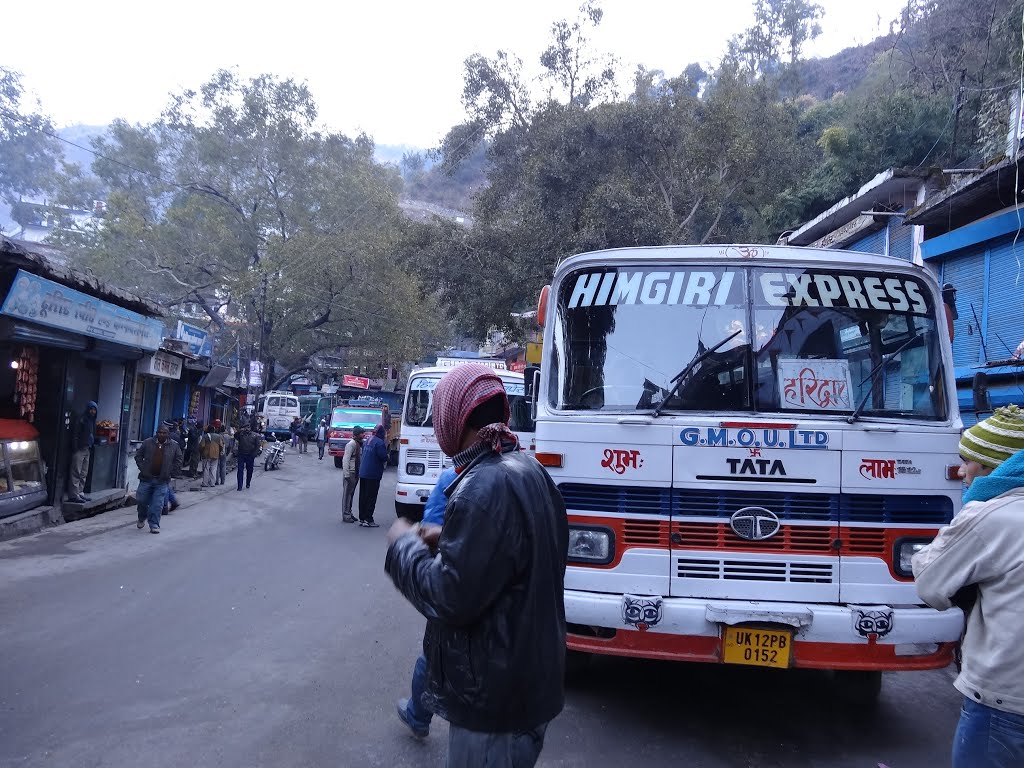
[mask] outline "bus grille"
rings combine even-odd
[[[442,452],[438,450],[408,448],[406,454],[406,462],[422,462],[428,470],[439,470],[446,466],[451,466],[451,460],[445,462],[445,458]]]
[[[725,580],[734,580],[791,583],[829,584],[834,582],[834,565],[830,563],[819,563],[788,561],[772,561],[708,558],[688,558],[677,559],[677,574],[678,578]]]
[[[783,520],[846,522],[861,522],[879,524],[921,524],[944,525],[952,521],[953,503],[949,497],[934,495],[810,494],[763,491],[744,491],[679,488],[674,489],[586,484],[564,484],[559,487],[568,509],[612,514],[694,516],[727,518],[742,507],[757,506],[771,510]]]

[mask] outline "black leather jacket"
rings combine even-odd
[[[400,537],[388,550],[385,569],[404,596],[428,619],[424,642],[429,681],[424,704],[455,726],[483,732],[524,732],[550,720],[560,712],[564,703],[565,623],[563,588],[569,530],[563,499],[544,469],[529,455],[516,451],[499,454],[490,452],[472,462],[449,487],[445,519],[436,558],[413,532]]]

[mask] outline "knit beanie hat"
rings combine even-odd
[[[963,433],[959,445],[959,452],[962,457],[988,467],[996,468],[1012,455],[1024,449],[1024,412],[1016,404],[996,409],[992,416],[971,427]]]

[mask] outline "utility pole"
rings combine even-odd
[[[260,322],[260,328],[258,350],[258,359],[263,369],[261,380],[260,393],[266,391],[266,384],[268,373],[264,364],[264,356],[266,321],[267,275],[264,273],[261,284],[261,299],[259,320]]]

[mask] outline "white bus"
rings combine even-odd
[[[939,287],[930,272],[905,261],[860,253],[765,246],[677,246],[612,250],[578,255],[560,262],[538,310],[545,331],[541,369],[527,370],[530,397],[536,396],[536,455],[562,491],[570,521],[569,565],[565,580],[565,606],[572,666],[595,654],[838,671],[847,695],[875,698],[883,671],[936,669],[949,665],[964,622],[960,609],[939,612],[922,604],[915,587],[909,559],[960,509],[962,485],[956,474],[961,427],[951,352]]]
[[[433,391],[442,377],[456,364],[475,362],[490,363],[471,359],[460,359],[457,363],[447,364],[416,370],[410,375],[403,410],[395,502],[397,515],[414,520],[421,520],[425,502],[444,468],[452,466],[451,459],[443,454],[438,446],[433,426]],[[523,449],[532,450],[533,430],[529,409],[525,401],[524,374],[509,371],[494,365],[496,375],[501,378],[508,396],[511,411],[510,428],[517,434]]]

